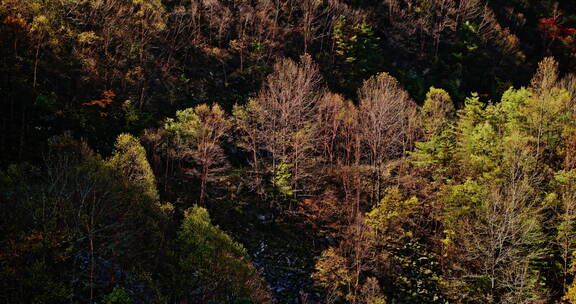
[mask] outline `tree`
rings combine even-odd
[[[276,171],[280,164],[289,164],[291,168],[291,185],[297,192],[301,191],[303,186],[302,182],[304,178],[310,177],[306,171],[308,164],[312,158],[311,153],[314,147],[313,141],[315,137],[314,122],[316,110],[315,105],[323,94],[322,79],[319,73],[318,68],[309,55],[305,55],[300,58],[300,62],[296,63],[288,59],[281,60],[275,64],[273,73],[268,76],[265,83],[260,91],[256,100],[259,109],[258,115],[263,118],[260,131],[263,136],[263,148],[271,154],[272,172]]]
[[[322,253],[315,266],[316,270],[312,277],[316,280],[319,285],[327,289],[326,303],[334,303],[339,298],[344,297],[352,282],[352,276],[346,264],[346,259],[342,257],[336,248],[331,247],[324,251]]]
[[[446,238],[444,242],[445,253],[453,264],[449,272],[458,293],[467,288],[470,292],[457,297],[473,303],[544,303],[548,298],[547,292],[541,284],[543,280],[536,263],[545,257],[548,252],[543,244],[547,238],[543,231],[542,222],[545,206],[541,203],[542,197],[540,191],[546,171],[538,161],[538,146],[525,126],[528,120],[523,118],[523,111],[531,96],[529,91],[511,89],[504,94],[499,104],[482,104],[476,95],[467,99],[465,107],[459,113],[457,128],[457,152],[454,156],[465,170],[460,171],[461,182],[447,184],[443,197],[439,200],[444,204],[445,214]]]
[[[329,79],[339,81],[336,85],[344,92],[347,97],[351,98],[356,88],[361,85],[361,81],[373,75],[380,70],[383,63],[383,55],[380,46],[380,39],[375,33],[371,25],[364,21],[349,20],[345,15],[341,15],[335,20],[332,32],[332,39],[334,43],[334,53],[333,64],[336,65],[332,73],[336,74],[336,79]]]
[[[308,53],[308,49],[310,44],[316,39],[316,32],[318,29],[318,20],[322,12],[321,8],[323,3],[319,1],[313,0],[305,0],[301,2],[301,9],[303,14],[301,23],[302,25],[302,32],[304,43],[304,53]]]
[[[454,113],[454,106],[450,97],[446,91],[432,87],[431,87],[427,94],[423,105],[420,110],[418,117],[426,135],[426,139],[430,139],[432,136],[437,135],[443,130],[450,121]]]
[[[412,163],[431,172],[435,180],[441,180],[444,176],[452,174],[449,162],[453,159],[456,148],[456,135],[453,122],[454,108],[450,97],[444,90],[431,87],[426,96],[424,104],[420,109],[418,116],[419,125],[422,127],[424,135],[423,141],[416,142],[415,147],[415,151],[410,154]]]
[[[349,115],[348,110],[355,105],[348,104],[351,102],[345,99],[340,95],[326,92],[317,105],[317,119],[318,139],[320,143],[322,154],[327,164],[333,165],[337,161],[341,161],[339,153],[340,148],[338,144],[343,140],[342,135],[346,116]]]
[[[152,201],[159,201],[159,196],[156,187],[156,180],[151,168],[146,157],[146,152],[140,143],[138,139],[129,134],[120,134],[117,139],[115,146],[116,149],[112,157],[108,160],[108,164],[112,170],[116,171],[125,179],[127,183],[134,186]]]
[[[453,38],[459,23],[468,20],[472,20],[480,14],[480,6],[479,1],[469,0],[458,1],[454,0],[438,0],[422,2],[410,0],[389,0],[385,2],[388,9],[388,16],[391,25],[392,39],[393,43],[421,56],[425,54],[432,54],[437,57],[440,43],[445,41],[449,41]]]
[[[531,136],[533,141],[536,146],[536,152],[539,158],[542,157],[550,159],[555,156],[558,147],[561,143],[563,130],[568,118],[570,102],[571,98],[567,91],[560,89],[560,85],[558,77],[558,65],[553,58],[548,57],[539,63],[539,67],[532,80],[529,90],[531,94],[529,98],[521,105],[520,112],[526,122],[525,126],[527,134]]]
[[[556,234],[554,242],[559,248],[559,254],[561,265],[561,277],[564,294],[568,291],[569,280],[573,273],[571,266],[573,263],[574,252],[576,252],[576,197],[575,193],[576,189],[576,172],[574,169],[569,171],[562,170],[557,172],[551,182],[551,185],[554,192],[549,193],[546,199],[551,204],[555,214],[556,226]]]
[[[472,176],[480,175],[485,172],[489,172],[496,168],[501,151],[500,152],[502,136],[490,121],[486,118],[488,115],[484,109],[484,105],[479,99],[478,94],[472,94],[473,96],[466,99],[464,108],[458,112],[459,119],[457,123],[457,146],[455,155],[464,170],[465,175]]]
[[[568,289],[564,296],[562,298],[563,301],[568,304],[572,304],[576,303],[576,283],[572,283],[572,284]]]
[[[406,91],[402,89],[396,79],[386,73],[381,73],[365,81],[358,93],[360,99],[359,118],[363,142],[368,149],[369,163],[374,171],[374,178],[376,179],[375,190],[372,195],[372,201],[378,201],[380,197],[381,168],[385,160],[404,155],[409,149],[411,145],[409,141],[412,136],[411,122],[414,118],[415,105]]]
[[[165,128],[172,136],[173,142],[178,148],[179,152],[178,157],[183,160],[197,164],[199,168],[199,175],[201,182],[199,201],[200,204],[205,204],[207,187],[208,182],[216,172],[222,169],[226,159],[221,147],[221,142],[226,134],[231,125],[223,110],[216,104],[211,107],[203,104],[196,107],[176,112],[176,119],[169,118],[166,123]]]
[[[416,197],[406,198],[396,185],[387,189],[383,198],[371,211],[366,214],[366,222],[373,231],[371,244],[375,253],[372,275],[382,283],[387,298],[398,303],[443,303],[444,298],[439,289],[439,283],[441,275],[437,260],[433,252],[428,249],[425,239],[423,205]]]
[[[260,166],[260,151],[264,145],[263,140],[264,137],[262,125],[264,118],[259,116],[261,110],[258,104],[254,99],[250,99],[246,105],[242,106],[236,104],[233,108],[233,116],[232,118],[234,127],[238,134],[238,137],[235,142],[241,148],[248,151],[251,155],[251,162],[250,164],[254,170],[254,173],[250,179],[253,186],[259,196],[263,196],[263,177]]]
[[[481,303],[545,303],[546,296],[539,283],[541,279],[539,273],[534,267],[534,262],[544,257],[545,253],[544,249],[538,245],[545,239],[541,232],[539,210],[535,204],[529,197],[530,190],[522,182],[509,185],[505,189],[491,190],[482,200],[480,207],[473,218],[463,218],[461,223],[470,221],[459,228],[456,233],[463,235],[461,245],[469,253],[461,252],[468,269],[476,269],[464,275],[464,279],[473,286],[471,300]]]
[[[17,298],[33,301],[67,301],[60,298],[62,292],[66,293],[66,298],[82,302],[100,301],[101,296],[108,293],[115,274],[108,276],[109,268],[122,269],[119,265],[132,265],[131,261],[138,260],[143,270],[153,271],[158,253],[163,246],[162,231],[166,218],[156,201],[148,195],[156,193],[155,184],[147,184],[145,176],[140,178],[141,168],[150,168],[146,161],[140,157],[137,140],[124,134],[119,142],[115,155],[109,159],[104,159],[90,149],[86,143],[75,141],[68,136],[57,137],[52,139],[42,167],[30,170],[22,166],[21,173],[28,173],[16,179],[9,174],[7,187],[12,190],[2,193],[0,200],[3,208],[12,205],[8,214],[17,215],[26,210],[27,217],[15,217],[10,221],[20,227],[18,235],[9,230],[2,230],[13,236],[13,242],[7,244],[3,238],[0,242],[8,245],[13,256],[1,254],[8,259],[1,267],[19,267],[23,269],[22,274],[3,276],[11,272],[3,272],[2,286],[6,279],[14,278],[5,296],[12,300],[14,291],[19,292],[28,284],[29,295],[21,295]],[[124,161],[135,160],[133,171],[127,171]],[[110,168],[110,162],[119,163],[119,168]],[[24,280],[18,276],[30,277]],[[47,288],[37,286],[41,283]],[[57,278],[58,283],[51,278]]]
[[[330,93],[326,93],[318,105],[317,115],[318,115],[316,127],[317,129],[318,150],[322,152],[324,162],[328,167],[327,173],[334,168],[334,173],[339,180],[343,188],[346,202],[350,202],[355,201],[356,205],[354,217],[360,210],[361,178],[361,173],[360,166],[363,153],[362,148],[362,136],[359,121],[359,111],[352,101],[344,99],[342,96]]]
[[[378,239],[384,243],[388,243],[402,240],[406,233],[410,234],[411,227],[415,224],[412,217],[417,213],[419,206],[418,198],[414,197],[407,200],[403,199],[398,187],[392,187],[387,189],[384,197],[367,215],[367,223],[375,230],[378,235]]]
[[[86,31],[81,30],[78,34],[78,42],[74,49],[81,62],[88,78],[100,78],[99,75],[103,75],[103,79],[106,84],[118,84],[138,106],[141,111],[151,98],[148,91],[152,71],[162,69],[159,59],[152,50],[153,41],[158,41],[166,26],[166,16],[165,7],[160,0],[152,0],[148,1],[99,1],[85,2],[81,5],[70,9],[66,13],[83,21],[83,28],[93,29]]]
[[[375,257],[374,247],[372,245],[372,232],[370,228],[366,223],[362,215],[358,214],[354,220],[346,229],[344,233],[343,238],[338,248],[331,247],[324,251],[318,260],[315,266],[316,270],[312,277],[317,280],[318,285],[328,289],[327,302],[332,303],[339,299],[344,299],[351,303],[359,303],[363,295],[363,286],[367,287],[375,282],[368,282],[368,285],[364,283],[366,271],[370,270]],[[373,293],[372,297],[382,297]]]
[[[212,224],[207,210],[196,205],[184,212],[184,218],[178,234],[179,254],[179,280],[175,283],[181,286],[179,292],[182,300],[189,301],[198,301],[204,303],[215,301],[220,302],[228,302],[233,300],[248,299],[255,303],[270,303],[270,296],[255,268],[251,265],[245,248],[216,226]],[[195,289],[200,289],[200,293],[196,294]]]

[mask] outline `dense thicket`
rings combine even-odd
[[[576,303],[576,114],[575,37],[576,6],[569,1],[396,0],[376,1],[315,0],[212,0],[0,0],[0,265],[0,303],[458,303]],[[297,284],[285,283],[295,273]]]

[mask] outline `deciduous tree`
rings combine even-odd
[[[199,201],[200,204],[205,204],[207,187],[209,181],[217,171],[221,170],[226,163],[226,159],[221,146],[221,142],[229,129],[231,125],[223,110],[217,104],[210,106],[202,104],[196,107],[176,112],[176,119],[168,119],[164,128],[172,135],[173,142],[178,148],[178,157],[183,160],[194,163],[198,166],[198,176],[201,181]]]

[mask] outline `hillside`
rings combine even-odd
[[[0,275],[0,303],[308,303],[399,304],[408,303],[576,304],[576,1],[515,0],[0,0]]]

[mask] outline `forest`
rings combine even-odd
[[[576,1],[525,0],[0,0],[0,304],[26,303],[157,304],[269,303],[288,304],[576,304]]]

